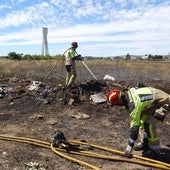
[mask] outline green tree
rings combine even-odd
[[[8,58],[10,59],[17,60],[21,60],[22,59],[22,55],[24,54],[19,54],[15,52],[11,52],[9,53],[8,54]]]
[[[153,58],[153,57],[150,53],[148,56],[149,61],[150,60],[154,59]]]
[[[125,58],[126,60],[130,60],[131,58],[130,54],[128,52]]]
[[[24,55],[22,59],[25,60],[30,60],[31,56],[30,54],[25,54],[27,55]]]

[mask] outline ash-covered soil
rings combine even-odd
[[[6,135],[24,137],[50,142],[51,138],[56,130],[62,131],[67,139],[71,139],[84,140],[89,143],[103,146],[122,151],[126,148],[129,136],[129,116],[123,107],[110,107],[107,102],[95,103],[90,99],[90,95],[101,93],[101,92],[105,94],[110,89],[115,88],[126,88],[130,85],[125,82],[116,82],[104,81],[104,80],[84,82],[77,84],[68,90],[64,89],[61,84],[57,84],[44,83],[40,84],[36,90],[28,90],[32,82],[33,81],[23,80],[15,78],[9,78],[1,81],[0,117],[0,135]],[[25,143],[13,141],[0,140],[0,170],[25,170],[27,165],[31,162],[37,163],[40,166],[34,169],[57,170],[85,170],[89,168],[80,165],[67,160],[55,154],[52,150]],[[130,163],[93,158],[71,154],[68,155],[70,156],[89,163],[103,170],[117,170],[121,169],[128,170],[146,170],[157,169]],[[170,127],[170,115],[168,115],[163,123],[158,123],[158,132],[160,136],[161,145],[164,150],[163,161],[170,163],[170,135],[169,131]],[[170,94],[170,82],[166,82],[156,83],[158,82],[152,84],[152,86],[159,88]],[[142,155],[142,152],[132,152],[138,155]]]

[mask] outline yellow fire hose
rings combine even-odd
[[[76,144],[81,144],[88,145],[95,148],[107,151],[113,153],[123,156],[124,156],[124,152],[116,150],[110,148],[104,147],[97,145],[87,143],[79,141],[73,140],[69,140],[69,142]],[[136,155],[133,154],[132,157],[135,158],[146,161],[162,165],[164,165],[170,168],[170,164],[165,163],[163,162],[148,158]]]
[[[69,151],[69,153],[71,153],[85,156],[98,158],[103,159],[118,161],[122,161],[136,164],[140,164],[141,165],[154,167],[163,169],[167,170],[167,167],[166,167],[159,165],[155,164],[157,165],[147,162],[143,162],[136,160],[127,159],[123,158],[119,158],[111,156],[109,156],[92,152],[86,151],[74,152],[76,151]],[[16,137],[6,137],[8,136],[2,137],[0,135],[0,139],[7,140],[15,140],[15,141],[27,143],[36,145],[47,148],[52,147],[51,145],[50,147],[50,143],[38,140],[26,138]],[[71,158],[59,152],[60,151],[68,152],[66,150],[58,148],[54,148],[52,149],[56,154],[60,155],[60,156],[77,163],[82,164],[82,165],[87,166],[93,169],[98,169],[97,167],[91,166],[91,165],[84,162],[80,161],[76,159]],[[58,150],[59,151],[54,151],[54,150]],[[74,142],[76,143],[79,141]],[[81,141],[80,143],[82,143]]]
[[[64,157],[64,158],[74,162],[76,162],[83,165],[95,170],[99,170],[99,168],[85,162],[79,160],[71,157],[63,154],[55,149],[51,143],[51,148],[53,152],[62,157]]]
[[[58,151],[65,151],[65,152],[67,151],[59,148],[55,148],[50,145],[50,143],[44,141],[33,139],[20,137],[8,136],[4,135],[0,135],[0,139],[3,140],[7,140],[20,142],[27,143],[39,146],[50,149],[58,155],[64,158],[72,161],[77,163],[95,170],[99,170],[99,168],[87,163],[73,158],[61,153],[61,152]]]
[[[133,158],[142,159],[140,160],[145,160],[145,162],[143,161],[136,160],[124,158],[120,158],[97,153],[83,150],[73,151],[70,150],[69,153],[81,155],[86,156],[98,158],[103,159],[118,161],[122,161],[132,163],[158,168],[168,170],[170,170],[170,164],[169,164],[151,159],[142,157],[135,155],[133,155]],[[48,142],[43,141],[35,139],[20,137],[10,136],[4,135],[0,135],[0,139],[3,140],[7,140],[21,142],[32,144],[50,149],[55,153],[60,156],[64,158],[72,161],[95,170],[99,170],[99,168],[90,164],[87,163],[71,157],[64,154],[60,152],[60,151],[68,153],[67,150],[58,148],[55,148]],[[78,141],[74,140],[69,140],[69,142],[75,144],[86,145],[91,146],[91,147],[118,154],[122,156],[124,156],[124,153],[120,151],[96,145]]]

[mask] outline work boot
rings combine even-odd
[[[150,149],[146,151],[144,151],[142,152],[142,156],[153,159],[163,161],[162,159],[166,160],[165,159],[165,158],[164,154],[161,154],[160,151],[152,150],[154,149]]]
[[[136,151],[142,151],[140,150],[146,151],[150,149],[148,144],[148,140],[149,139],[145,138],[142,140],[144,141],[135,146],[132,148]]]
[[[170,162],[169,156],[169,152],[166,148],[165,150],[163,149],[159,149],[155,150],[151,149],[147,151],[143,151],[142,154],[142,156],[145,157],[156,160],[167,163],[169,164]]]

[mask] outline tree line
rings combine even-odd
[[[22,53],[10,52],[9,51],[7,58],[14,60],[46,60],[53,59],[57,59],[62,57],[62,55],[60,54],[53,56],[48,55],[46,56],[42,55],[38,55],[34,54],[34,55],[27,54],[23,55]]]
[[[61,59],[63,56],[60,54],[53,56],[48,55],[46,56],[42,55],[38,55],[34,54],[34,55],[27,54],[23,55],[23,53],[9,52],[7,58],[14,60],[42,60],[57,59]],[[148,60],[162,60],[165,58],[161,55],[153,55],[149,54],[148,56],[146,55]],[[99,59],[103,59],[107,60],[108,59],[112,59],[109,57],[87,57],[89,56],[85,57],[85,58],[90,60]],[[131,60],[132,58],[132,57],[128,52],[124,59],[127,60]],[[138,59],[143,59],[139,57]]]
[[[150,55],[145,55],[148,60],[162,60],[165,58],[161,55],[154,55],[148,54]],[[131,56],[128,52],[125,58],[126,60],[130,60],[131,58]],[[142,57],[140,58],[139,56],[139,59],[142,59]]]

